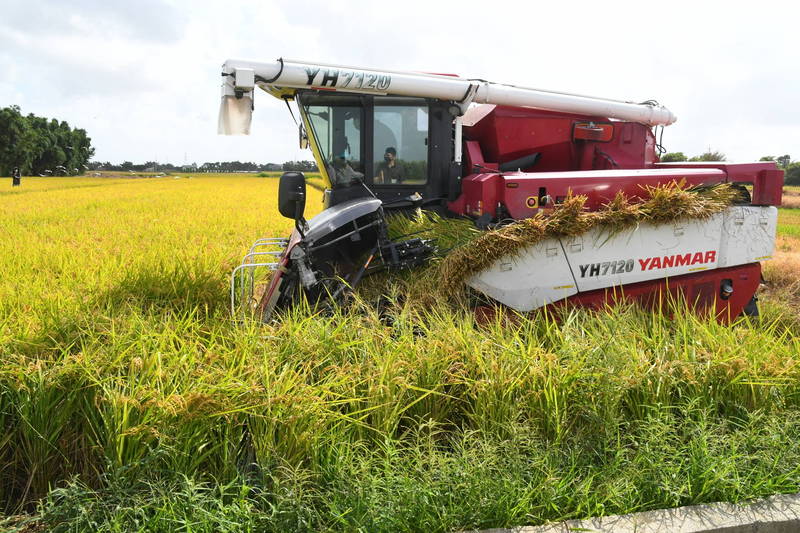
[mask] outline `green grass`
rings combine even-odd
[[[296,308],[279,325],[234,327],[227,317],[227,274],[255,237],[286,234],[293,222],[274,216],[277,181],[244,177],[155,180],[30,179],[30,193],[0,196],[0,270],[0,421],[6,430],[0,437],[0,506],[8,516],[2,527],[39,527],[56,531],[281,531],[293,530],[438,531],[515,525],[800,491],[800,330],[794,309],[776,292],[762,300],[762,319],[729,327],[678,310],[665,316],[622,307],[604,313],[570,312],[556,320],[544,313],[522,321],[499,315],[495,322],[478,327],[471,315],[444,307],[394,309],[391,321],[383,320],[369,304],[325,316]],[[461,239],[462,226],[453,224],[452,240]],[[781,211],[781,225],[799,223]],[[424,220],[407,224],[408,231],[428,224]]]
[[[98,491],[76,481],[51,493],[41,507],[40,523],[56,525],[55,531],[301,531],[336,530],[391,531],[437,531],[539,522],[554,517],[577,517],[710,500],[796,490],[798,420],[762,415],[730,423],[709,422],[714,417],[688,405],[683,416],[665,408],[653,407],[646,419],[622,432],[593,439],[591,447],[575,439],[555,447],[523,429],[510,438],[498,442],[473,433],[458,433],[443,441],[431,426],[422,426],[413,447],[393,442],[381,443],[379,454],[360,448],[337,451],[318,475],[311,476],[299,469],[278,468],[232,483],[200,483],[184,477],[136,476],[129,472],[114,473]],[[744,485],[755,490],[742,492]]]
[[[794,209],[779,209],[780,212],[778,228],[778,233],[781,235],[800,239],[800,210]]]

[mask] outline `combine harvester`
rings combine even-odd
[[[659,163],[656,133],[677,119],[671,111],[653,101],[636,103],[512,86],[448,75],[388,71],[277,59],[270,63],[230,60],[224,64],[219,133],[249,134],[256,86],[287,103],[295,101],[302,121],[299,127],[300,148],[311,147],[325,184],[323,212],[307,221],[303,218],[306,194],[305,178],[301,173],[285,172],[279,184],[279,212],[296,221],[291,237],[257,241],[231,278],[231,307],[235,316],[253,311],[262,321],[301,298],[339,300],[366,275],[378,269],[408,268],[424,264],[434,252],[431,242],[420,238],[390,240],[385,216],[390,210],[420,207],[448,215],[472,218],[481,230],[554,210],[572,193],[587,196],[586,209],[598,210],[620,191],[631,198],[646,199],[648,187],[684,181],[689,187],[730,183],[742,190],[742,200],[710,218],[658,224],[645,223],[611,235],[596,228],[571,238],[550,238],[506,256],[467,278],[467,285],[505,306],[525,312],[559,301],[598,308],[623,296],[648,303],[666,291],[684,296],[696,310],[714,313],[722,322],[757,313],[756,292],[762,279],[760,262],[772,255],[784,175],[774,162],[731,164],[722,162]],[[272,271],[261,291],[255,288],[258,268]]]

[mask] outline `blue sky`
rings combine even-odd
[[[281,161],[311,157],[296,147],[296,128],[283,103],[263,93],[257,94],[252,136],[248,138],[216,136],[220,64],[229,57],[267,61],[282,57],[370,67],[452,73],[499,82],[638,101],[654,98],[677,114],[678,122],[665,130],[664,143],[669,150],[697,154],[711,147],[738,161],[788,153],[800,160],[800,48],[794,36],[800,10],[787,2],[748,3],[746,9],[733,2],[416,2],[354,2],[196,1],[0,0],[0,106],[18,104],[24,112],[63,119],[90,132],[98,160],[156,160],[176,163],[221,160]]]

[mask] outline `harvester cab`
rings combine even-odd
[[[598,230],[576,238],[549,239],[513,256],[499,258],[490,266],[465,280],[469,286],[503,305],[526,312],[561,300],[594,307],[614,299],[618,288],[643,301],[664,290],[679,288],[697,307],[713,310],[723,321],[754,310],[761,262],[772,254],[783,175],[773,162],[734,164],[720,162],[661,164],[656,132],[677,119],[671,111],[653,101],[637,103],[512,86],[448,75],[376,70],[278,59],[270,63],[229,60],[224,64],[219,133],[249,134],[255,87],[298,107],[300,148],[311,147],[324,184],[323,212],[307,221],[302,217],[306,192],[303,174],[288,173],[281,177],[279,211],[295,221],[296,230],[289,238],[264,239],[255,243],[231,278],[231,307],[237,317],[253,311],[261,320],[304,297],[313,301],[339,302],[366,274],[384,268],[411,268],[425,263],[435,251],[433,243],[419,238],[401,241],[390,240],[386,220],[387,211],[420,207],[447,215],[473,218],[480,229],[555,211],[573,193],[587,196],[586,209],[599,210],[620,192],[631,198],[646,199],[648,188],[680,181],[692,187],[732,183],[743,191],[740,203],[707,220],[690,220],[667,224],[645,224],[609,237]]]

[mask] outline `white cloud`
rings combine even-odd
[[[231,56],[273,61],[277,56],[385,68],[455,73],[502,82],[634,100],[657,99],[678,114],[680,121],[666,130],[665,145],[692,155],[711,147],[737,159],[753,159],[763,155],[789,153],[800,159],[800,137],[792,132],[799,119],[800,48],[792,42],[796,10],[791,4],[763,2],[746,10],[731,3],[551,2],[300,2],[254,1],[204,2],[144,0],[129,3],[82,0],[63,2],[42,0],[3,6],[0,32],[0,105],[19,104],[25,112],[63,119],[88,131],[97,149],[96,159],[113,161],[157,159],[174,162],[218,160],[281,161],[311,156],[296,147],[295,127],[283,103],[259,93],[251,138],[216,136],[220,64]]]

